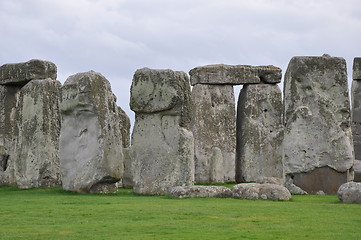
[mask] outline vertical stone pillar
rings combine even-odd
[[[346,64],[344,59],[325,55],[321,57],[293,57],[289,64],[285,75],[284,88],[284,112],[285,126],[284,149],[284,173],[288,181],[292,181],[295,185],[312,194],[321,191],[330,194],[335,194],[339,186],[352,179],[352,169],[354,158],[352,139],[350,105],[348,91]]]
[[[355,173],[354,177],[354,181],[361,182],[361,57],[355,57],[353,64],[353,77],[351,93],[352,105],[352,126],[353,140],[355,155],[354,173]]]
[[[118,182],[123,176],[124,165],[123,162],[123,147],[127,146],[129,137],[125,136],[129,130],[128,119],[116,104],[116,97],[112,92],[110,84],[106,78],[100,74],[93,71],[81,73],[70,76],[65,82],[62,88],[62,98],[60,106],[62,122],[61,126],[59,154],[62,177],[62,185],[64,189],[72,191],[86,193],[90,192],[107,193],[116,192],[118,187]],[[126,128],[125,132],[122,128]]]
[[[60,118],[59,107],[61,83],[58,80],[46,79],[44,80],[32,80],[21,88],[19,100],[19,104],[16,110],[16,119],[18,127],[18,132],[14,164],[15,178],[18,188],[49,187],[61,185],[58,153],[60,126]]]
[[[242,89],[239,96],[237,112],[237,143],[236,166],[236,182],[251,181],[256,181],[258,177],[274,177],[283,178],[282,154],[283,132],[283,112],[282,95],[278,85],[274,84],[246,84]]]
[[[172,187],[177,186],[192,185],[194,181],[194,148],[193,135],[190,130],[191,114],[191,110],[192,106],[191,102],[189,80],[185,73],[168,70],[155,70],[144,68],[135,72],[132,84],[131,91],[130,107],[136,113],[130,150],[130,156],[132,163],[133,171],[134,189],[135,193],[155,195],[169,194]]]
[[[194,105],[194,109],[192,129],[195,141],[195,182],[200,183],[225,182],[231,182],[235,180],[235,122],[235,105],[233,85],[218,85],[196,84],[192,90],[192,98]],[[216,149],[220,151],[218,155]]]

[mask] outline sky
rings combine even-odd
[[[346,59],[348,67],[348,75],[351,80],[353,58],[361,55],[361,0],[169,0],[0,0],[0,64],[23,62],[33,59],[47,60],[56,64],[58,69],[58,80],[63,83],[70,75],[91,70],[99,72],[108,79],[117,98],[118,105],[134,120],[134,114],[129,108],[130,88],[134,72],[140,68],[169,69],[187,72],[195,67],[211,64],[220,64],[273,65],[281,68],[285,72],[292,56],[319,56],[325,53]],[[234,94],[238,96],[239,87]]]

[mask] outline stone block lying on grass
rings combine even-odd
[[[349,182],[341,185],[337,193],[338,197],[342,202],[347,203],[355,202],[357,203],[361,203],[361,183],[355,182]]]
[[[233,198],[249,199],[253,200],[258,199],[281,200],[287,200],[291,199],[291,195],[287,188],[283,186],[275,184],[269,184],[249,183],[243,183],[236,185],[232,188]]]
[[[228,188],[223,186],[178,186],[173,188],[172,187],[171,194],[173,197],[181,198],[196,197],[208,197],[223,198],[232,197],[232,193],[231,189]]]

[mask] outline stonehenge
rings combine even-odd
[[[117,191],[117,183],[121,180],[124,171],[123,154],[123,148],[128,145],[128,137],[123,134],[130,130],[122,131],[123,128],[129,127],[126,117],[116,104],[116,97],[112,92],[110,84],[106,78],[100,74],[93,71],[81,73],[70,76],[65,82],[61,89],[61,93],[62,97],[60,105],[61,121],[62,126],[59,141],[59,153],[61,172],[63,177],[62,184],[64,189],[82,193],[93,192],[108,193]]]
[[[346,63],[343,58],[331,57],[327,55],[319,57],[292,57],[285,74],[284,87],[284,142],[283,146],[284,158],[284,172],[286,180],[291,179],[295,185],[309,193],[313,194],[321,190],[328,194],[336,194],[340,185],[351,180],[353,176],[352,167],[354,163],[354,150],[352,142],[351,119],[350,103],[348,93]]]
[[[134,192],[141,194],[156,195],[169,194],[172,187],[192,185],[194,182],[194,146],[193,135],[190,128],[192,107],[189,82],[187,75],[183,72],[168,70],[155,70],[147,68],[143,68],[136,71],[134,75],[131,90],[130,107],[136,114],[129,152],[132,163],[132,169],[134,185]]]
[[[345,59],[324,55],[317,57],[293,57],[290,61],[284,76],[283,95],[280,88],[282,70],[274,66],[227,65],[223,64],[207,65],[194,68],[187,74],[180,71],[143,68],[135,71],[130,90],[130,109],[136,114],[132,130],[129,117],[117,104],[109,82],[102,74],[93,71],[78,73],[68,77],[63,84],[57,79],[57,68],[54,63],[38,60],[0,66],[0,185],[14,185],[22,188],[62,186],[63,189],[80,193],[115,193],[119,187],[132,188],[136,194],[161,195],[169,194],[176,197],[230,197],[252,199],[268,199],[289,200],[292,194],[334,194],[345,191],[340,186],[351,181],[361,181],[361,58],[354,58],[350,102]],[[241,183],[232,190],[221,187],[193,185],[229,182]],[[234,89],[235,85],[243,85],[236,100]]]

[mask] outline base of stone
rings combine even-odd
[[[338,189],[342,184],[347,182],[347,172],[339,172],[329,167],[320,167],[322,168],[317,168],[312,171],[305,173],[299,173],[293,174],[293,183],[305,191],[309,194],[315,194],[320,191],[322,191],[326,194],[336,194]]]

